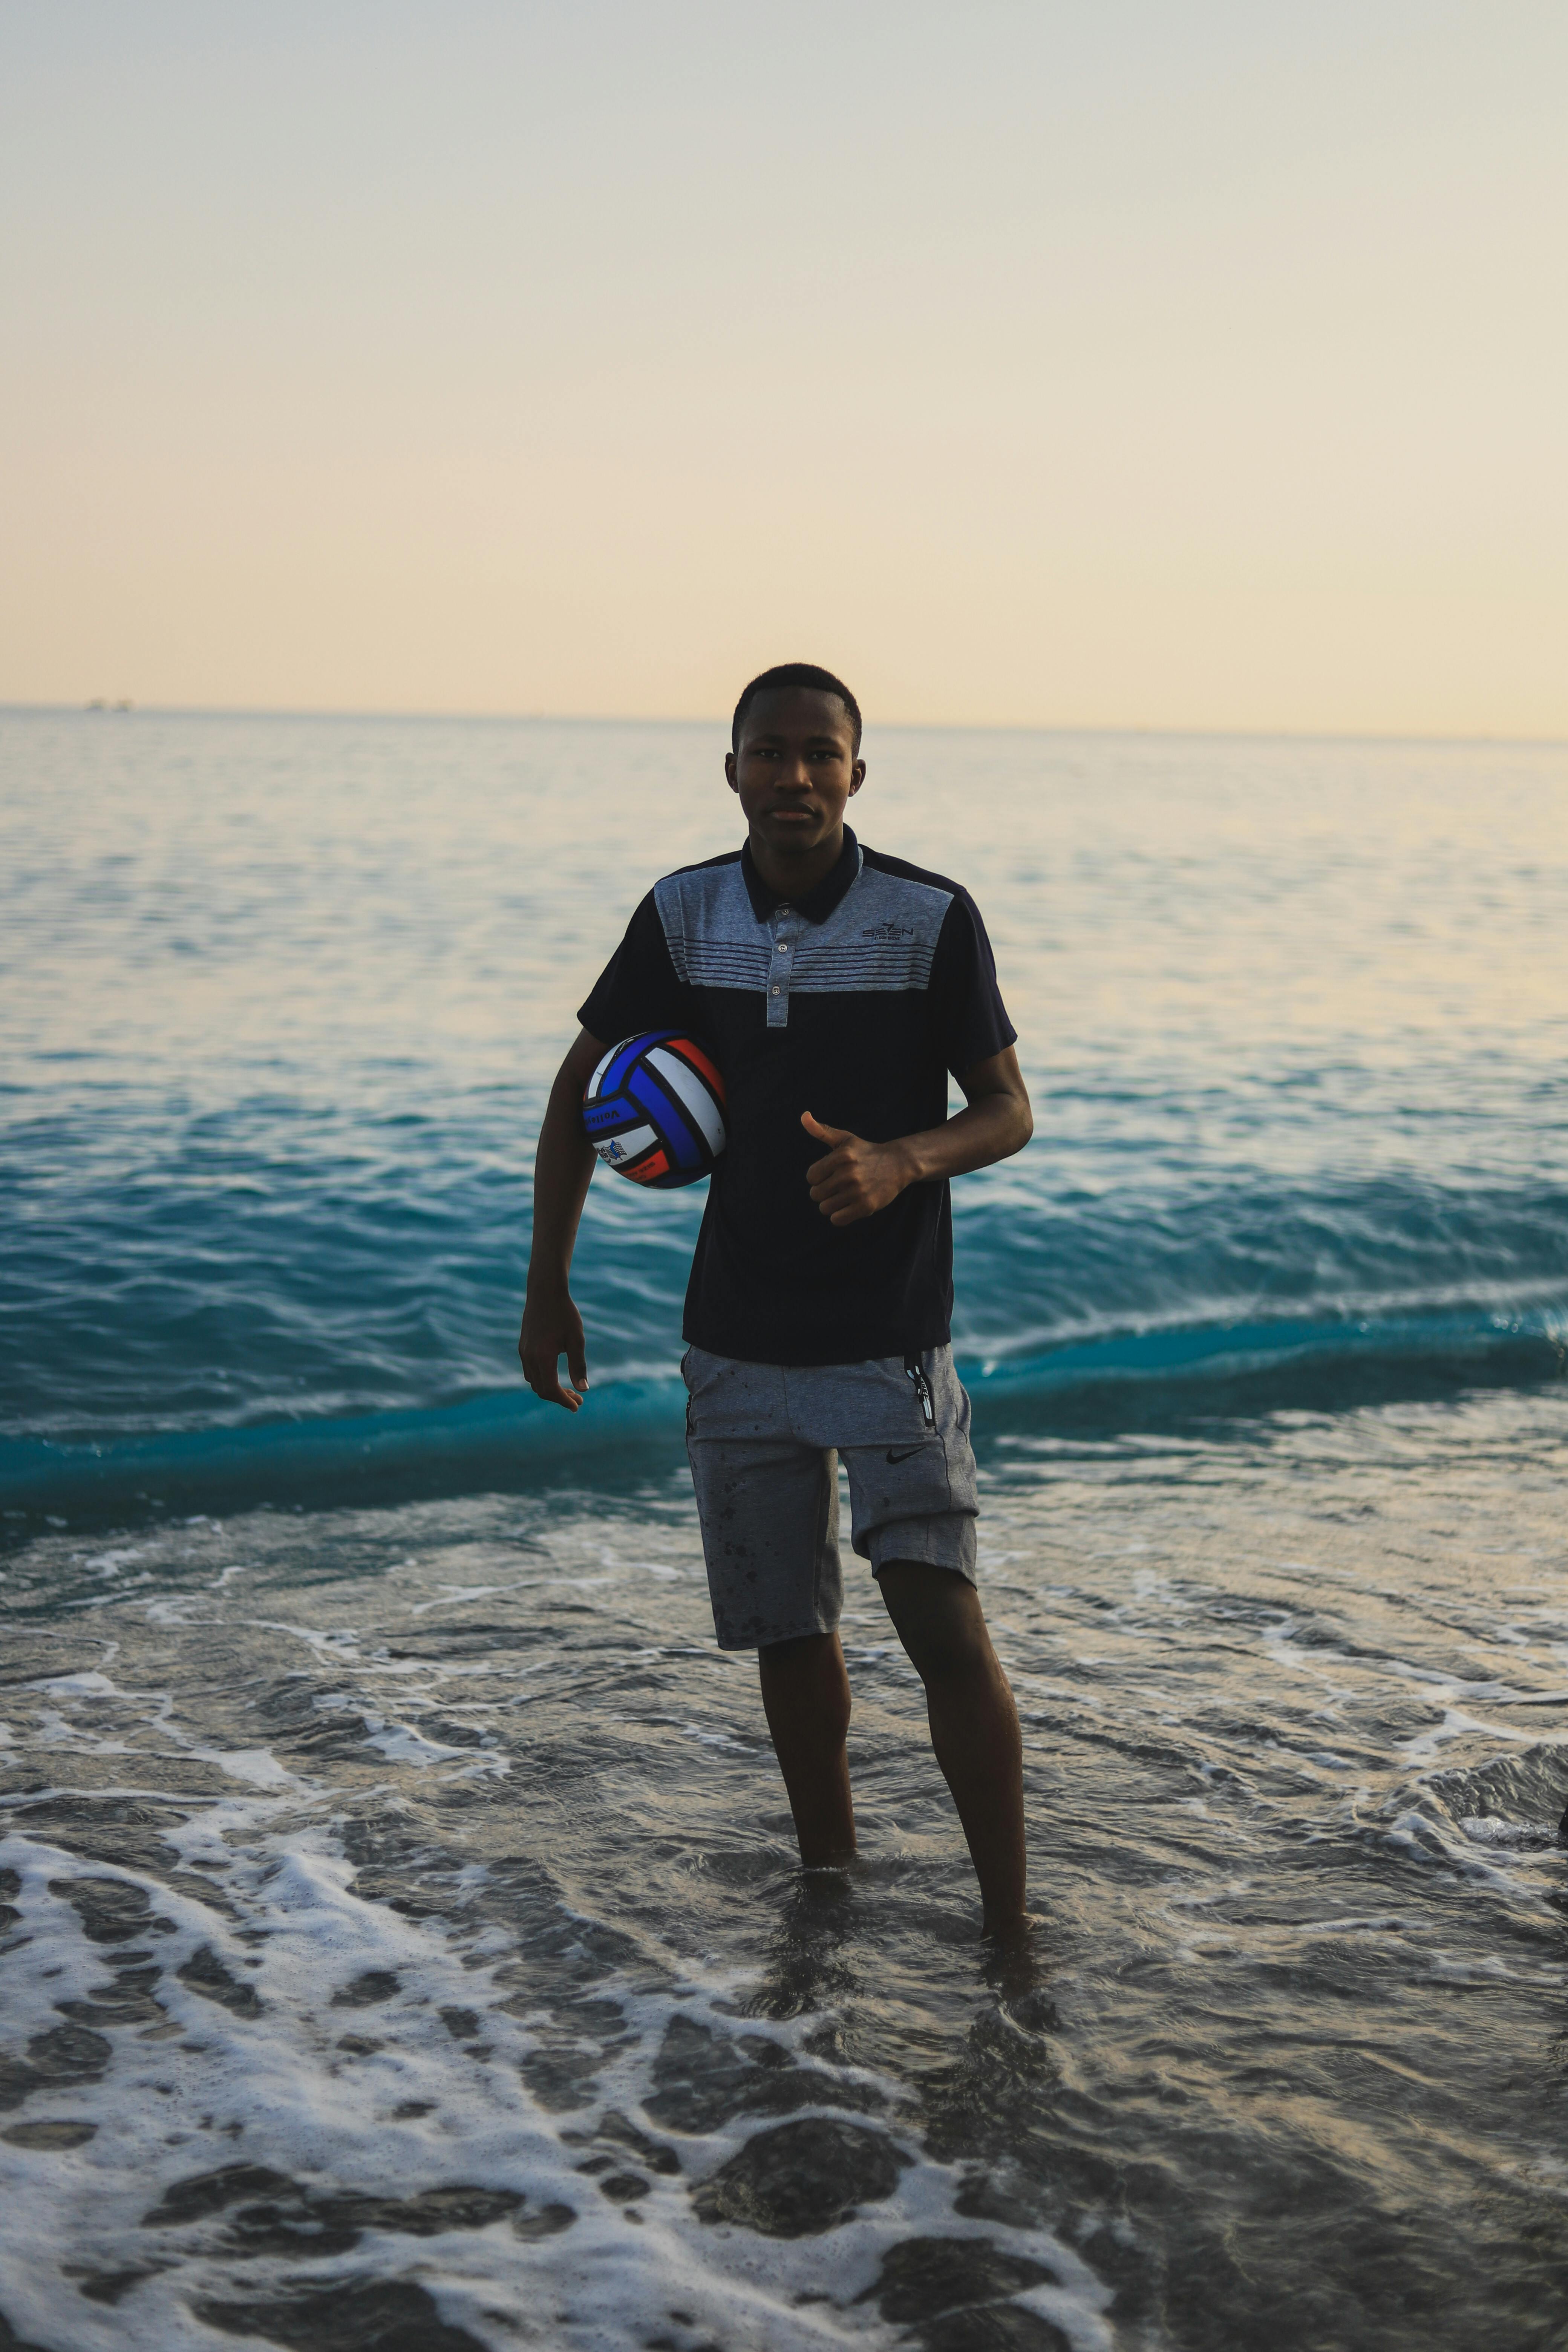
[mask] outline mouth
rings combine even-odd
[[[814,809],[795,806],[769,809],[765,814],[770,820],[793,824],[809,824],[816,821],[817,814]]]

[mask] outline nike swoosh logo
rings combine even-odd
[[[888,1450],[886,1457],[889,1464],[901,1464],[925,1449],[926,1440],[917,1444],[900,1451]]]

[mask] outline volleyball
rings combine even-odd
[[[707,1175],[726,1144],[724,1082],[706,1049],[677,1030],[660,1030],[632,1036],[612,1049],[598,1064],[584,1094],[584,1129],[599,1159],[619,1174],[651,1188],[668,1189],[689,1184]]]

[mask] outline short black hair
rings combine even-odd
[[[774,666],[752,679],[742,691],[733,713],[731,731],[732,750],[738,751],[743,716],[759,694],[775,689],[804,688],[833,694],[842,701],[851,723],[854,753],[858,756],[862,732],[862,717],[857,699],[847,687],[833,673],[815,664],[793,662]]]

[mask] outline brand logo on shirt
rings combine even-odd
[[[859,936],[864,939],[882,942],[900,942],[912,941],[916,936],[914,927],[886,923],[864,928]]]

